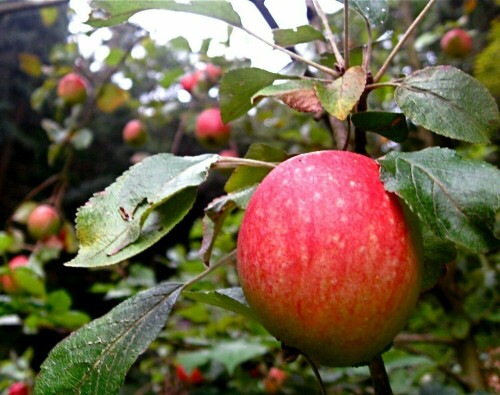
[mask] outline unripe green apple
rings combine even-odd
[[[137,119],[133,119],[128,122],[125,126],[122,133],[123,140],[128,144],[134,147],[138,147],[144,144],[147,140],[147,132],[142,122]]]
[[[328,366],[349,366],[367,363],[386,348],[405,324],[416,304],[421,288],[422,273],[420,237],[405,216],[403,208],[396,195],[386,192],[379,178],[379,166],[374,160],[358,154],[341,151],[320,151],[293,157],[273,169],[256,190],[244,215],[237,242],[237,268],[242,288],[250,306],[265,328],[288,347],[294,348],[307,355],[317,364]]]
[[[71,72],[60,79],[58,84],[57,91],[58,96],[62,98],[66,102],[70,104],[74,104],[81,103],[86,100],[87,92],[87,84],[83,76],[75,72]]]
[[[473,42],[471,37],[469,33],[464,30],[457,28],[450,30],[442,37],[440,44],[442,49],[448,56],[455,57],[459,58],[468,55],[471,51],[473,47]]]
[[[27,227],[28,231],[32,237],[38,240],[41,239],[45,239],[57,233],[60,227],[61,223],[60,215],[53,206],[46,204],[40,204],[29,215],[27,222]]]
[[[209,108],[211,109],[206,109],[199,114],[196,121],[195,130],[195,135],[200,142],[208,146],[221,146],[227,143],[230,137],[231,128],[230,124],[224,124],[221,118],[220,109],[218,108]]]
[[[0,279],[4,290],[8,293],[15,293],[18,289],[18,284],[16,284],[15,280],[12,275],[13,271],[18,267],[26,266],[29,262],[29,258],[24,255],[17,255],[8,262],[8,267],[11,273],[12,274],[6,274],[1,276]]]

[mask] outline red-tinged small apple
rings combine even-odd
[[[379,165],[372,159],[358,154],[341,151],[320,151],[296,156],[275,167],[257,188],[244,215],[237,242],[237,267],[241,285],[249,305],[265,328],[287,346],[308,355],[316,364],[335,367],[358,365],[368,363],[388,346],[396,335],[404,326],[415,306],[420,292],[422,279],[421,240],[418,228],[395,195],[387,192],[379,178]]]
[[[138,147],[143,145],[147,140],[148,135],[145,127],[141,121],[137,119],[133,119],[128,122],[125,126],[122,133],[123,140],[128,144],[134,147]]]
[[[58,96],[62,98],[66,103],[73,104],[81,103],[85,101],[87,94],[87,85],[86,81],[83,76],[75,72],[71,72],[60,79],[58,84],[57,91]]]
[[[231,149],[231,148],[229,149],[221,150],[219,153],[220,156],[223,157],[230,157],[237,158],[239,157],[238,153],[235,149]]]
[[[8,395],[29,395],[30,391],[29,387],[26,383],[22,382],[16,382],[11,385],[8,390]]]
[[[182,88],[191,93],[194,89],[198,83],[200,76],[201,75],[197,72],[192,72],[194,73],[190,73],[186,74],[181,78],[180,83],[182,87]]]
[[[204,378],[202,374],[198,368],[194,368],[190,374],[187,373],[185,369],[182,365],[177,365],[176,368],[176,374],[178,379],[182,382],[189,385],[196,385],[200,384],[204,382]]]
[[[28,265],[29,259],[26,255],[17,255],[8,262],[8,268],[11,273],[9,274],[2,275],[0,278],[3,288],[7,293],[15,293],[18,289],[18,285],[13,277],[13,273],[16,268]]]
[[[61,221],[59,213],[53,206],[46,204],[40,204],[31,212],[27,220],[27,227],[28,231],[32,237],[38,240],[47,238],[57,233],[61,225]]]
[[[456,28],[448,31],[442,38],[440,44],[443,52],[449,56],[459,58],[465,57],[467,55],[472,51],[473,46],[473,42],[471,37],[469,33],[462,29]]]
[[[264,385],[264,392],[267,394],[277,394],[282,388],[285,382],[288,377],[287,373],[280,369],[275,367],[272,367],[263,381]]]
[[[230,124],[224,124],[222,120],[219,108],[209,108],[211,109],[206,109],[199,114],[196,121],[195,130],[195,134],[198,140],[203,144],[209,146],[220,146],[226,144],[230,138],[231,126]]]
[[[205,68],[205,72],[211,82],[216,82],[221,76],[223,72],[221,67],[218,66],[210,63],[208,63]]]

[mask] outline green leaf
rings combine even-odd
[[[17,267],[13,274],[14,280],[18,284],[20,288],[33,295],[40,296],[45,296],[45,286],[44,281],[39,277],[35,271],[28,267]]]
[[[280,79],[289,80],[291,77],[269,72],[258,68],[241,68],[224,73],[220,85],[220,91],[219,91],[221,115],[223,122],[227,123],[243,115],[254,106],[251,99],[256,92],[265,87],[272,84],[275,80]]]
[[[405,115],[400,113],[382,112],[377,112],[362,112],[353,114],[351,119],[356,128],[366,131],[376,133],[396,142],[402,142],[406,140],[409,131]]]
[[[163,88],[167,88],[171,86],[173,82],[177,80],[180,76],[184,74],[184,72],[182,68],[178,67],[169,70],[166,72],[160,82],[160,84]]]
[[[77,257],[66,265],[71,266],[93,267],[113,264],[137,254],[152,245],[169,232],[189,211],[196,197],[196,187],[206,179],[210,166],[218,160],[218,155],[209,154],[193,157],[179,157],[169,154],[158,154],[144,160],[132,167],[103,192],[94,195],[77,213],[76,226],[80,247]]]
[[[72,330],[76,330],[90,321],[90,317],[86,313],[78,311],[69,311],[54,313],[48,313],[47,319],[51,321],[56,327],[62,328],[66,328]]]
[[[165,0],[161,1],[155,0],[137,0],[133,1],[125,0],[92,0],[90,4],[93,10],[98,10],[100,15],[105,14],[104,18],[98,18],[91,19],[88,23],[94,27],[102,27],[116,25],[124,22],[133,15],[141,11],[151,9],[161,9],[175,11],[186,12],[206,16],[224,21],[229,24],[238,27],[242,27],[239,15],[234,10],[230,2],[226,0],[192,0],[187,3],[178,2],[174,0]],[[169,23],[167,19],[164,23]]]
[[[366,82],[366,73],[363,67],[359,66],[355,66],[348,69],[345,74],[334,81],[326,85],[318,83],[315,85],[318,98],[325,109],[329,113],[340,120],[345,120],[354,106],[360,98],[365,88]]]
[[[315,40],[320,40],[324,41],[324,37],[322,33],[309,25],[305,25],[290,29],[274,29],[273,32],[274,43],[283,47],[287,47],[302,43],[306,43]]]
[[[234,170],[226,184],[225,187],[226,192],[234,192],[254,185],[260,182],[272,169],[261,167],[239,166]],[[281,150],[268,145],[258,143],[250,146],[245,158],[269,162],[281,162],[288,159],[288,154]]]
[[[65,312],[69,310],[71,306],[72,302],[70,295],[64,290],[58,290],[50,293],[47,298],[47,304],[49,308],[52,312]]]
[[[381,166],[381,178],[389,192],[394,192],[404,200],[413,212],[417,214],[425,226],[433,231],[437,237],[451,241],[476,253],[485,252],[499,243],[493,234],[496,213],[500,208],[500,171],[493,166],[484,162],[461,159],[453,150],[434,147],[417,152],[406,153],[392,152],[379,162]]]
[[[128,370],[140,354],[142,354],[163,328],[179,294],[181,284],[162,283],[151,289],[137,294],[114,308],[107,314],[73,333],[61,342],[51,351],[41,367],[41,371],[37,378],[33,395],[93,395],[112,395],[118,393]]]
[[[199,253],[206,265],[208,265],[210,260],[212,251],[216,237],[221,231],[226,216],[235,208],[246,209],[252,195],[256,188],[256,186],[251,187],[242,189],[224,196],[214,199],[205,209],[205,215],[203,219],[203,238],[201,247]]]
[[[458,69],[450,66],[437,66],[423,69],[415,72],[405,78],[395,92],[395,101],[404,113],[414,122],[438,134],[448,137],[474,143],[488,143],[497,131],[500,124],[500,118],[496,102],[486,88],[478,81],[469,75]]]
[[[429,230],[425,230],[423,233],[423,254],[424,268],[422,286],[422,291],[426,291],[434,287],[437,282],[444,274],[446,270],[446,265],[454,259],[456,255],[456,250],[455,245],[451,242],[440,238],[436,236]]]
[[[221,289],[213,291],[195,292],[184,292],[183,295],[195,301],[222,308],[244,316],[245,317],[254,321],[258,322],[258,320],[248,305],[241,288],[239,287],[232,287],[234,288]]]
[[[227,369],[229,374],[232,375],[237,366],[249,360],[263,355],[268,352],[268,348],[264,345],[243,340],[235,340],[237,341],[225,342],[220,343],[213,348],[210,353],[212,359],[221,363]]]
[[[388,14],[389,5],[388,4],[388,0],[351,0],[348,7],[358,12],[374,26],[378,26],[384,24]],[[343,4],[345,0],[336,0]]]
[[[123,49],[119,48],[111,48],[109,53],[105,60],[106,65],[112,67],[118,66],[124,57],[126,53]]]
[[[314,82],[310,80],[296,80],[274,85],[271,85],[261,89],[252,96],[251,100],[252,104],[255,104],[263,98],[268,97],[274,97],[282,101],[290,107],[298,111],[305,112],[319,112],[323,110],[323,108],[316,94]]]

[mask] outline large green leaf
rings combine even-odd
[[[378,26],[383,24],[387,18],[389,6],[388,4],[388,0],[349,0],[349,8],[350,8],[358,12],[362,15],[369,21],[372,26]],[[345,0],[336,0],[343,4]]]
[[[319,83],[315,84],[317,95],[322,105],[328,113],[341,120],[345,120],[354,106],[360,98],[365,88],[366,82],[366,72],[362,66],[355,66],[348,69],[343,76],[330,83],[325,85]]]
[[[437,66],[423,69],[415,72],[405,78],[395,92],[395,98],[396,102],[403,112],[414,122],[438,134],[448,137],[474,143],[487,143],[498,130],[500,119],[497,104],[486,88],[478,81],[469,75],[458,69],[450,66]]]
[[[240,68],[224,73],[221,81],[219,94],[221,114],[223,122],[226,123],[243,115],[254,106],[251,100],[255,93],[261,89],[272,84],[276,79],[283,79],[287,80],[292,77],[269,72],[256,68]]]
[[[105,18],[93,19],[88,23],[95,27],[111,26],[124,22],[133,15],[141,11],[151,9],[160,9],[192,13],[210,17],[221,20],[229,24],[237,27],[241,27],[241,21],[239,16],[234,10],[231,4],[228,0],[192,0],[188,2],[180,2],[173,0],[136,0],[132,1],[126,0],[92,0],[90,4],[93,10],[98,10],[100,17],[103,13]]]
[[[36,381],[34,395],[112,395],[118,393],[128,370],[140,354],[142,354],[163,328],[179,294],[181,284],[162,283],[155,287],[137,294],[114,308],[107,314],[73,333],[61,342],[51,351],[41,367],[41,371]]]
[[[455,246],[452,242],[436,237],[430,230],[425,229],[423,233],[423,254],[424,268],[422,286],[422,291],[426,291],[434,287],[439,279],[443,276],[446,271],[446,265],[454,259],[456,255],[456,250]]]
[[[500,170],[484,162],[461,159],[454,150],[435,148],[410,153],[392,152],[378,162],[381,164],[381,178],[387,190],[400,196],[419,217],[425,226],[434,232],[437,237],[449,240],[476,253],[485,252],[499,244],[499,240],[494,237],[493,233],[496,212],[500,209]]]
[[[285,47],[292,46],[302,43],[306,43],[315,40],[320,40],[324,41],[324,37],[323,34],[309,25],[305,25],[290,29],[274,29],[273,32],[274,42],[278,45]]]
[[[183,295],[193,300],[228,310],[244,316],[257,322],[258,320],[248,305],[244,296],[242,289],[239,287],[232,287],[234,288],[221,289],[213,291],[193,292],[185,292]]]
[[[209,154],[192,157],[179,157],[169,154],[158,154],[144,160],[127,171],[103,192],[97,194],[78,210],[76,222],[77,234],[80,244],[79,252],[76,258],[69,262],[68,266],[99,266],[113,264],[136,254],[153,244],[171,230],[186,214],[193,204],[196,194],[196,187],[204,181],[212,164],[219,159],[218,155]]]

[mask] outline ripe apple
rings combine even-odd
[[[200,73],[199,72],[195,72],[186,74],[181,78],[180,83],[182,87],[182,88],[191,93],[194,89],[196,86],[198,82],[200,77]]]
[[[195,128],[195,134],[199,142],[208,146],[220,146],[226,144],[230,137],[231,128],[230,124],[224,124],[221,118],[220,109],[218,108],[209,108],[200,113],[197,118]]]
[[[137,119],[133,119],[128,122],[125,126],[122,133],[123,140],[128,144],[134,147],[138,147],[144,144],[147,140],[147,132],[142,122]]]
[[[25,266],[29,263],[29,259],[26,255],[17,255],[8,262],[8,267],[11,273],[12,274],[8,274],[0,276],[0,281],[2,284],[4,290],[8,293],[14,293],[17,291],[18,287],[12,275],[13,271],[18,267]]]
[[[223,72],[221,67],[218,66],[210,63],[208,63],[205,68],[205,72],[211,82],[216,82],[221,76]]]
[[[86,100],[87,92],[87,85],[86,81],[83,76],[75,72],[71,72],[60,79],[58,84],[57,91],[58,96],[62,98],[66,103],[73,104],[81,103]]]
[[[27,384],[23,382],[16,382],[11,385],[8,390],[8,395],[29,395],[29,388]]]
[[[40,204],[31,212],[27,220],[27,227],[28,231],[32,237],[38,240],[41,239],[45,239],[57,233],[60,227],[61,223],[60,215],[53,206],[46,204]]]
[[[462,29],[456,28],[455,29],[449,30],[442,38],[440,43],[441,47],[445,54],[452,57],[458,57],[456,58],[464,57],[469,54],[472,50],[473,46],[473,42],[471,37],[469,33]]]
[[[319,151],[293,157],[273,169],[256,190],[244,215],[237,242],[237,268],[242,288],[249,304],[265,328],[288,347],[294,348],[307,355],[317,364],[328,366],[348,366],[365,364],[387,347],[398,332],[402,329],[416,304],[420,292],[422,275],[420,234],[408,217],[396,195],[386,192],[379,178],[379,166],[374,160],[358,154],[341,151]]]
[[[263,380],[264,388],[264,392],[267,394],[275,394],[279,393],[289,375],[284,371],[280,369],[272,366],[267,375]]]
[[[202,374],[198,368],[194,368],[190,374],[187,373],[185,369],[182,365],[177,365],[176,368],[176,374],[178,379],[182,382],[189,385],[196,385],[201,384],[204,380],[204,378]]]

